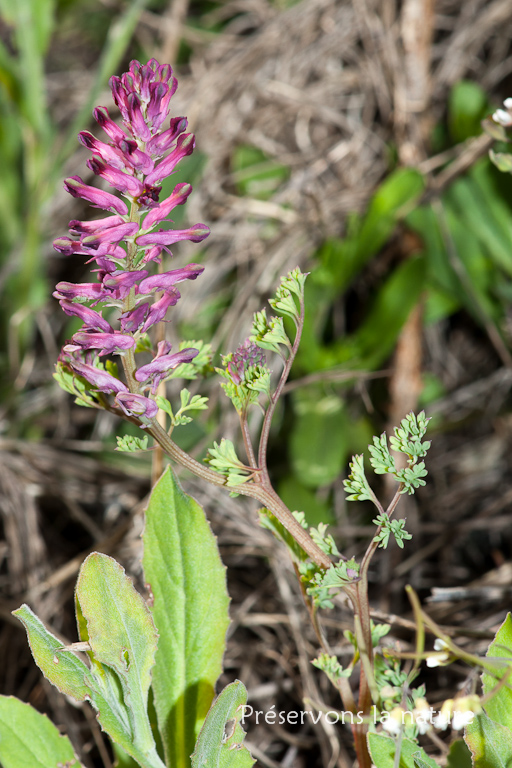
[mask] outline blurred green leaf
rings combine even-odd
[[[448,107],[448,121],[451,138],[456,143],[462,142],[471,137],[478,135],[482,132],[481,121],[485,115],[488,105],[486,93],[478,83],[462,80],[453,86],[450,93]]]
[[[232,178],[236,185],[239,194],[263,200],[269,199],[279,187],[289,177],[289,167],[269,158],[260,149],[247,145],[239,145],[234,149],[232,157]]]

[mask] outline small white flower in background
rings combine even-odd
[[[504,127],[508,127],[512,125],[512,116],[506,111],[502,109],[498,109],[492,114],[492,119]]]
[[[444,702],[438,715],[434,720],[435,727],[444,731],[450,723],[454,730],[460,730],[472,723],[475,716],[482,711],[480,700],[476,694],[466,696],[457,698],[456,700],[450,699]]]
[[[451,725],[454,730],[461,730],[467,725],[472,724],[475,714],[473,711],[469,710],[465,712],[461,712],[456,709],[453,713],[452,721]]]
[[[506,108],[507,109],[511,109],[512,107],[512,98],[508,98],[504,100],[504,105]]]
[[[423,698],[416,699],[415,707],[413,711],[414,720],[420,734],[425,734],[431,729],[433,724],[432,719],[432,710],[429,706],[427,701]]]
[[[400,733],[403,723],[403,718],[404,710],[400,707],[395,707],[391,712],[387,713],[388,712],[383,713],[383,718],[381,721],[383,729],[392,735],[397,735]]]
[[[475,716],[482,711],[481,703],[479,697],[475,694],[456,699],[454,706],[452,721],[452,728],[455,730],[460,730],[473,722]]]
[[[435,655],[426,657],[426,662],[427,666],[432,668],[438,666],[444,665],[450,661],[450,655],[448,651],[444,653],[438,653]],[[434,651],[443,651],[448,650],[448,646],[442,639],[436,638],[434,645]]]
[[[454,699],[449,699],[444,702],[438,715],[434,718],[433,723],[435,727],[441,730],[445,730],[450,723],[451,718],[454,706]]]

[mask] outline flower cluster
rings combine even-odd
[[[208,237],[209,229],[202,223],[183,230],[169,228],[168,216],[177,205],[184,205],[192,189],[190,184],[179,183],[168,197],[160,201],[163,180],[172,174],[181,159],[194,150],[194,136],[186,131],[187,119],[173,116],[165,129],[171,99],[178,84],[169,65],[160,65],[153,59],[144,65],[132,60],[128,72],[109,81],[113,97],[121,115],[123,128],[113,121],[105,107],[97,107],[92,113],[110,141],[102,142],[87,130],[79,133],[79,141],[93,153],[87,167],[122,196],[88,185],[77,175],[65,180],[65,188],[71,195],[107,212],[108,216],[91,221],[70,221],[70,237],[57,238],[54,248],[65,255],[82,255],[95,264],[96,282],[77,284],[60,281],[54,294],[67,314],[79,318],[84,325],[63,348],[59,364],[87,381],[98,392],[115,395],[115,404],[128,415],[137,417],[145,424],[156,415],[157,405],[146,393],[155,394],[160,381],[180,364],[190,362],[198,353],[191,347],[172,354],[169,342],[159,342],[152,361],[136,368],[135,355],[137,344],[152,326],[164,320],[168,309],[181,298],[177,285],[186,280],[195,280],[204,268],[194,264],[150,276],[151,263],[160,263],[163,250],[170,253],[170,245],[183,240],[199,242]],[[106,370],[99,358],[109,354],[121,355],[127,378],[126,384]],[[111,308],[108,319],[103,315],[99,305]],[[117,315],[116,328],[111,323],[111,314]]]

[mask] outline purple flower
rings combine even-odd
[[[135,343],[135,339],[130,335],[125,335],[115,331],[111,333],[97,332],[91,332],[87,330],[86,331],[78,332],[73,335],[72,341],[76,345],[83,349],[101,349],[100,355],[111,354],[120,354],[129,349],[134,347]]]
[[[104,293],[101,283],[84,283],[76,284],[62,281],[57,284],[53,296],[59,300],[64,299],[70,301],[74,299],[91,299],[96,301],[102,298]]]
[[[115,399],[115,403],[129,416],[135,416],[139,418],[143,418],[149,420],[153,419],[158,413],[158,407],[156,402],[142,395],[125,392],[120,392]]]
[[[143,278],[147,277],[148,273],[147,270],[142,270],[124,271],[120,270],[112,273],[108,273],[102,280],[102,285],[121,299],[125,299],[129,295],[131,288],[135,285]]]
[[[179,291],[175,288],[171,288],[170,290],[166,291],[160,299],[153,303],[147,315],[147,317],[141,329],[142,332],[145,332],[151,327],[157,323],[164,320],[169,307],[176,305],[180,297]]]
[[[144,223],[144,229],[149,229],[155,224],[165,219],[174,208],[179,205],[183,205],[186,201],[192,190],[192,186],[187,183],[181,183],[176,186],[170,196],[164,200],[147,214]]]
[[[117,197],[110,193],[85,184],[79,176],[69,177],[63,182],[66,189],[73,197],[85,199],[94,206],[106,210],[112,210],[121,215],[128,215],[128,209],[125,203]]]
[[[139,368],[135,373],[136,380],[142,383],[151,382],[151,390],[154,395],[158,388],[160,381],[165,378],[168,373],[183,363],[188,363],[198,354],[198,350],[193,348],[185,348],[179,352],[172,354],[167,354],[154,358],[152,362]]]
[[[78,375],[85,379],[94,386],[97,391],[109,393],[129,392],[128,387],[118,379],[108,373],[93,366],[82,362],[72,357],[65,361]]]
[[[67,314],[81,319],[84,325],[65,346],[62,361],[100,391],[117,395],[116,403],[128,416],[135,416],[147,425],[157,412],[156,403],[96,366],[93,361],[106,354],[124,355],[123,363],[130,379],[155,392],[159,383],[173,369],[197,356],[197,350],[189,348],[172,355],[170,342],[160,341],[153,361],[134,370],[134,357],[138,339],[155,324],[166,320],[167,312],[181,298],[176,283],[197,278],[205,268],[196,264],[150,276],[149,263],[160,260],[162,251],[169,251],[169,246],[183,240],[201,242],[209,233],[208,227],[200,223],[185,229],[152,229],[168,218],[176,206],[184,204],[191,192],[191,184],[179,183],[167,198],[160,201],[163,180],[173,172],[181,159],[191,154],[195,142],[194,135],[185,133],[188,121],[183,117],[174,117],[165,125],[177,83],[170,66],[151,59],[146,65],[133,60],[127,73],[110,79],[113,98],[121,114],[123,127],[118,126],[104,106],[93,110],[94,118],[106,135],[106,140],[99,139],[89,131],[81,131],[79,141],[93,153],[87,162],[89,169],[130,201],[130,208],[118,195],[87,185],[78,175],[66,179],[65,186],[69,194],[113,215],[90,221],[72,220],[69,225],[71,237],[61,237],[54,241],[55,250],[66,255],[84,255],[89,262],[96,262],[97,283],[58,283],[54,294]],[[91,307],[101,305],[117,308],[117,325],[114,329],[98,310]]]
[[[144,234],[136,238],[137,246],[154,245],[167,246],[183,240],[189,240],[193,242],[199,242],[205,239],[210,233],[209,228],[202,224],[197,224],[185,230],[159,230],[155,232]]]
[[[203,266],[196,264],[190,264],[183,268],[174,270],[151,276],[142,280],[139,286],[139,292],[142,294],[148,294],[157,291],[164,291],[168,290],[177,283],[188,279],[192,280],[197,278],[204,270]]]
[[[174,170],[176,166],[182,158],[191,154],[195,146],[195,138],[193,134],[185,134],[179,136],[176,147],[164,160],[163,159],[150,175],[146,179],[146,183],[152,185],[161,181],[169,176]]]
[[[142,194],[144,187],[142,183],[133,176],[116,169],[93,156],[86,164],[94,173],[107,181],[112,186],[122,193],[130,195],[135,198]]]
[[[252,366],[260,366],[265,365],[266,360],[264,351],[248,338],[244,343],[239,346],[232,356],[226,367],[231,379],[235,385],[240,385],[245,379],[245,374],[248,368]]]
[[[86,328],[90,328],[101,332],[110,333],[114,332],[111,325],[104,319],[100,313],[85,306],[65,300],[61,300],[60,304],[63,310],[70,316],[77,316],[83,321]]]

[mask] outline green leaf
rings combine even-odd
[[[48,631],[38,617],[25,604],[12,613],[24,624],[27,633],[30,647],[35,661],[47,679],[63,693],[72,697],[79,701],[85,700],[90,692],[86,683],[86,677],[89,671],[84,662],[72,653],[62,651],[63,643]]]
[[[175,768],[189,768],[191,755],[200,728],[213,699],[215,682],[221,672],[227,626],[229,622],[225,570],[220,559],[215,539],[201,507],[180,489],[169,467],[153,490],[146,514],[143,563],[145,579],[153,596],[153,617],[160,636],[153,674],[154,702],[165,751],[167,764]]]
[[[461,739],[457,739],[450,745],[450,749],[447,756],[447,768],[472,768],[472,763],[471,754],[465,742]]]
[[[323,397],[316,388],[313,392],[309,391],[294,395],[295,417],[289,444],[290,455],[294,474],[305,487],[314,488],[331,483],[338,477],[346,460],[348,452],[347,425],[348,418],[342,399],[333,394]]]
[[[247,698],[246,689],[240,681],[235,681],[226,687],[217,698],[208,715],[200,732],[192,758],[192,768],[251,768],[255,762],[246,747],[242,744],[245,734],[240,724]]]
[[[473,136],[479,135],[482,131],[480,123],[485,114],[487,106],[487,96],[481,86],[474,82],[461,80],[453,86],[450,94],[448,108],[448,120],[451,137],[456,142],[461,142]]]
[[[108,666],[116,672],[122,688],[124,702],[133,732],[133,746],[144,754],[151,754],[155,747],[147,713],[148,695],[158,636],[149,610],[141,595],[137,592],[121,566],[112,558],[100,553],[91,553],[84,562],[80,570],[76,590],[76,600],[87,626],[88,639],[95,661]]]
[[[163,768],[163,764],[151,750],[149,755],[137,749],[134,744],[132,723],[124,702],[121,683],[114,670],[102,664],[91,654],[91,670],[71,651],[63,647],[61,642],[49,632],[28,607],[24,605],[14,613],[25,625],[35,662],[49,681],[62,692],[78,700],[90,699],[91,703],[98,713],[98,719],[103,729],[145,768]],[[77,605],[77,615],[81,641],[88,641],[86,622]],[[119,656],[122,657],[124,648],[119,648]]]
[[[473,723],[466,726],[464,738],[472,754],[474,768],[509,768],[512,763],[512,732],[507,728],[499,724],[483,713],[474,718]]]
[[[75,756],[73,748],[67,736],[60,734],[56,726],[44,715],[39,713],[31,706],[13,697],[5,696],[0,696],[0,763],[3,768],[21,768],[25,766],[32,768],[55,768],[59,766],[66,768],[78,767],[80,764]]]
[[[368,734],[368,744],[373,763],[378,768],[394,768],[394,763],[396,747],[397,742],[393,739],[383,735],[374,733]],[[421,761],[421,763],[421,768],[438,768],[437,763],[431,758],[427,754],[416,742],[403,737],[401,745],[399,768],[414,768],[420,764],[415,761]]]
[[[508,665],[501,668],[497,667],[497,676],[495,677],[485,671],[482,676],[484,694],[489,694],[497,685],[502,676],[508,672],[507,685],[503,685],[496,694],[487,701],[485,708],[487,715],[493,720],[506,727],[512,731],[512,675],[510,669],[512,665],[512,617],[509,613],[497,633],[486,654],[487,658],[502,658],[508,660]]]

